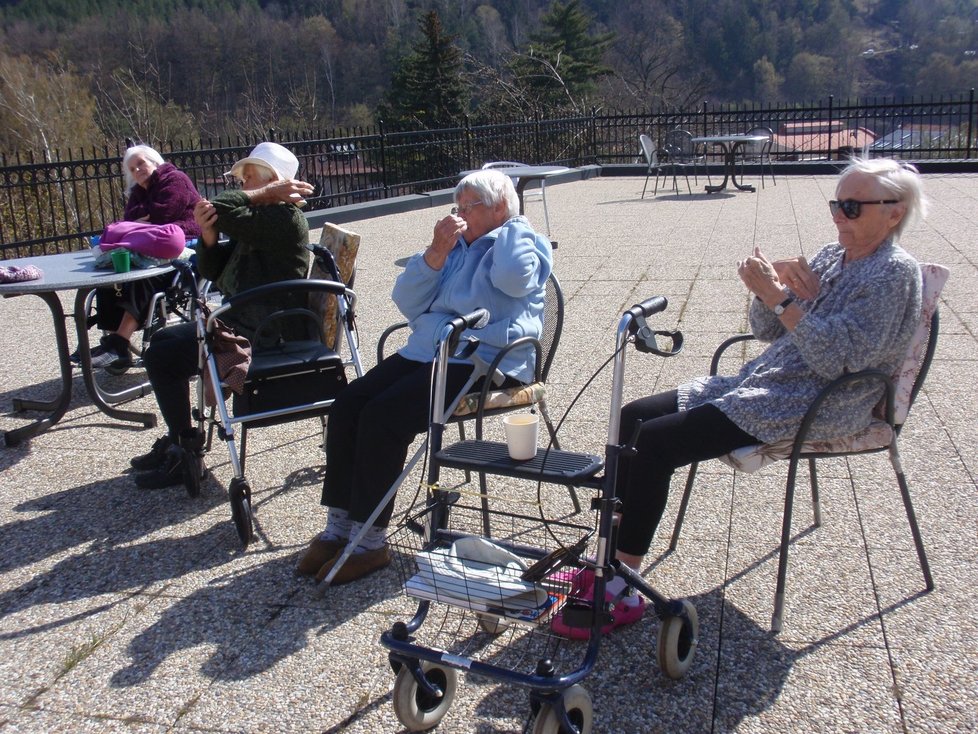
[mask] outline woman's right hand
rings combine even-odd
[[[804,257],[800,256],[792,258],[778,260],[771,263],[781,283],[787,286],[795,295],[804,300],[812,300],[818,295],[820,288],[820,281],[818,275],[814,273]]]
[[[215,245],[218,240],[218,232],[216,227],[217,213],[212,203],[205,199],[201,199],[196,204],[194,208],[194,218],[201,231],[201,242],[207,247]]]
[[[459,235],[466,230],[466,222],[460,217],[450,214],[437,222],[435,226],[431,245],[425,250],[424,257],[426,263],[434,270],[441,270],[449,254],[455,246]]]

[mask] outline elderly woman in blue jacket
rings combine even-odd
[[[327,526],[311,542],[295,571],[323,580],[351,538],[355,536],[401,472],[412,440],[427,429],[432,362],[441,328],[455,316],[485,307],[491,315],[489,323],[478,331],[480,357],[489,363],[506,344],[522,336],[541,336],[546,282],[553,266],[551,242],[534,231],[527,220],[518,214],[518,199],[511,180],[499,171],[485,170],[466,176],[455,189],[453,213],[435,224],[432,244],[409,260],[393,289],[392,298],[411,325],[407,345],[353,382],[342,392],[329,413],[326,443],[326,470],[322,502],[327,508]],[[391,557],[384,539],[393,508],[392,500],[333,579],[334,585],[353,581],[388,565]],[[514,350],[500,366],[510,384],[532,380],[534,352]],[[449,364],[447,395],[457,395],[472,372],[471,361]]]

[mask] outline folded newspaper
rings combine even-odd
[[[458,539],[451,546],[415,554],[419,572],[407,581],[404,589],[411,595],[476,610],[517,618],[536,619],[560,601],[561,596],[533,583],[522,581],[521,576],[528,566],[522,558],[500,546],[478,536],[468,536]]]

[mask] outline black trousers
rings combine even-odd
[[[670,480],[675,469],[692,463],[719,457],[735,449],[761,442],[735,425],[722,411],[711,405],[703,405],[687,411],[679,411],[677,405],[677,391],[673,390],[634,401],[623,407],[620,422],[620,441],[628,441],[633,434],[636,421],[641,421],[637,455],[620,459],[616,485],[617,495],[622,502],[622,514],[616,547],[624,553],[641,556],[647,553],[667,503]]]
[[[347,511],[353,520],[364,523],[402,471],[410,445],[419,434],[426,432],[429,424],[432,364],[408,360],[396,354],[385,359],[341,391],[329,412],[326,436],[326,470],[321,504]],[[473,368],[466,364],[449,364],[445,402],[451,401],[463,387]],[[392,498],[374,524],[385,527],[389,524],[394,505]]]
[[[104,331],[117,331],[125,313],[130,313],[141,326],[148,316],[148,309],[154,295],[158,292],[165,290],[172,280],[173,275],[161,275],[118,286],[96,289],[96,312],[89,325],[95,324]]]
[[[164,421],[172,438],[176,441],[181,431],[192,428],[190,397],[190,379],[199,373],[196,323],[188,322],[167,327],[155,333],[143,357],[145,368]]]

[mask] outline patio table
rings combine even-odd
[[[754,192],[755,188],[750,185],[743,184],[737,180],[735,162],[737,151],[743,146],[750,143],[758,143],[768,140],[768,136],[763,134],[731,134],[697,137],[691,141],[695,144],[708,143],[721,147],[724,158],[724,179],[719,185],[709,185],[705,187],[707,193],[714,193],[727,189],[728,179],[737,190]]]
[[[13,399],[14,411],[38,411],[49,413],[31,424],[5,433],[4,440],[7,446],[14,446],[49,429],[63,417],[71,400],[72,388],[72,370],[65,322],[67,318],[57,291],[76,290],[73,313],[78,340],[78,350],[84,383],[93,402],[103,413],[120,420],[142,423],[146,427],[154,427],[157,421],[156,414],[119,410],[113,405],[149,394],[152,390],[148,382],[114,393],[103,390],[94,379],[89,346],[86,301],[88,296],[94,289],[133,282],[172,272],[170,265],[134,270],[124,273],[95,268],[95,258],[90,250],[1,261],[4,266],[37,266],[44,274],[37,280],[0,284],[0,296],[6,298],[24,295],[34,295],[42,299],[51,311],[58,350],[61,384],[60,395],[52,401]]]

